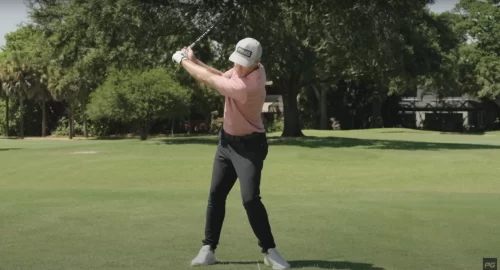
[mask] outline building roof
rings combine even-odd
[[[262,113],[276,113],[283,112],[283,103],[282,96],[280,95],[267,95],[262,109]]]

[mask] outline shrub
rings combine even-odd
[[[172,76],[169,72],[161,68],[143,71],[139,70],[112,70],[110,74],[102,86],[90,95],[90,102],[87,108],[87,112],[91,121],[98,121],[103,119],[107,119],[124,123],[128,123],[136,125],[140,132],[142,141],[147,139],[151,128],[159,121],[168,117],[178,117],[187,115],[191,92],[186,88],[181,86]]]
[[[280,118],[276,119],[273,121],[269,122],[267,128],[266,127],[266,132],[272,133],[273,132],[282,132],[284,129],[284,120],[281,116]]]
[[[214,134],[214,135],[218,134],[221,129],[222,129],[223,125],[223,118],[214,118],[216,119],[212,119],[209,132],[211,133],[209,134]]]
[[[18,134],[19,132],[19,128],[20,116],[18,108],[19,106],[15,101],[11,100],[10,99],[9,106],[9,134],[10,136],[14,136]],[[0,135],[4,137],[6,133],[5,129],[6,125],[5,120],[6,122],[6,107],[5,100],[0,100]]]

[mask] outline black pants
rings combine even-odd
[[[215,250],[219,242],[222,226],[224,220],[226,199],[237,178],[240,180],[240,187],[243,204],[253,231],[258,240],[258,244],[264,253],[270,248],[275,248],[274,240],[265,207],[261,201],[260,192],[261,172],[263,165],[268,153],[268,145],[265,133],[257,133],[243,137],[230,136],[222,130],[219,135],[219,142],[213,165],[212,179],[206,215],[205,238],[202,242],[205,245],[209,245]]]

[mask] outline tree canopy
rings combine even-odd
[[[461,0],[454,11],[437,14],[431,13],[428,6],[435,3],[431,0],[339,1],[319,0],[235,1],[213,0],[184,1],[92,0],[28,0],[29,15],[32,22],[7,35],[3,56],[1,73],[3,98],[17,102],[38,102],[44,111],[50,100],[63,106],[69,120],[70,138],[75,134],[74,124],[83,125],[84,135],[89,135],[87,119],[95,119],[101,116],[111,117],[110,113],[118,110],[115,103],[103,99],[119,92],[143,105],[154,101],[148,95],[168,94],[167,104],[178,92],[189,117],[208,119],[213,111],[221,111],[223,99],[218,93],[196,82],[172,64],[171,55],[177,50],[192,43],[216,21],[221,21],[194,49],[200,60],[224,71],[232,65],[228,58],[238,40],[252,36],[263,44],[262,62],[273,85],[268,87],[268,93],[282,95],[284,104],[284,123],[283,136],[301,136],[306,119],[317,119],[318,128],[326,129],[332,96],[342,97],[344,112],[355,118],[358,110],[369,111],[370,127],[379,127],[382,123],[382,108],[391,97],[403,95],[419,87],[424,87],[444,96],[454,93],[468,93],[484,100],[496,100],[500,93],[500,8],[497,0]],[[133,110],[137,116],[120,114],[120,121],[132,122],[150,117],[136,110],[147,108],[137,105]],[[163,73],[168,87],[162,88],[145,82]],[[120,90],[145,94],[140,102]],[[164,118],[157,121],[164,121],[172,111],[156,108]],[[113,82],[129,83],[113,91]],[[310,111],[303,110],[308,106],[304,102],[311,103]],[[142,90],[136,87],[152,88]]]
[[[142,139],[146,139],[150,129],[158,120],[167,117],[176,117],[188,115],[188,101],[192,92],[183,87],[162,68],[156,68],[145,71],[135,70],[111,70],[109,75],[106,80],[90,97],[90,104],[88,108],[89,117],[93,120],[98,120],[107,119],[124,122],[131,122],[135,124],[140,132]]]

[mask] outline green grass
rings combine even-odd
[[[268,211],[279,250],[294,268],[371,270],[392,269],[481,269],[482,257],[500,257],[499,211],[500,199],[500,136],[442,134],[400,129],[381,129],[360,131],[304,131],[309,137],[301,139],[270,138],[270,152],[263,172],[262,199]],[[212,161],[216,142],[214,137],[195,137],[191,138],[158,138],[143,142],[135,140],[78,140],[52,139],[0,140],[0,269],[190,269],[189,263],[201,246]],[[217,256],[221,264],[201,269],[266,269],[240,199],[239,184],[235,186],[228,199],[227,212]],[[96,151],[96,154],[74,154],[81,151]]]

